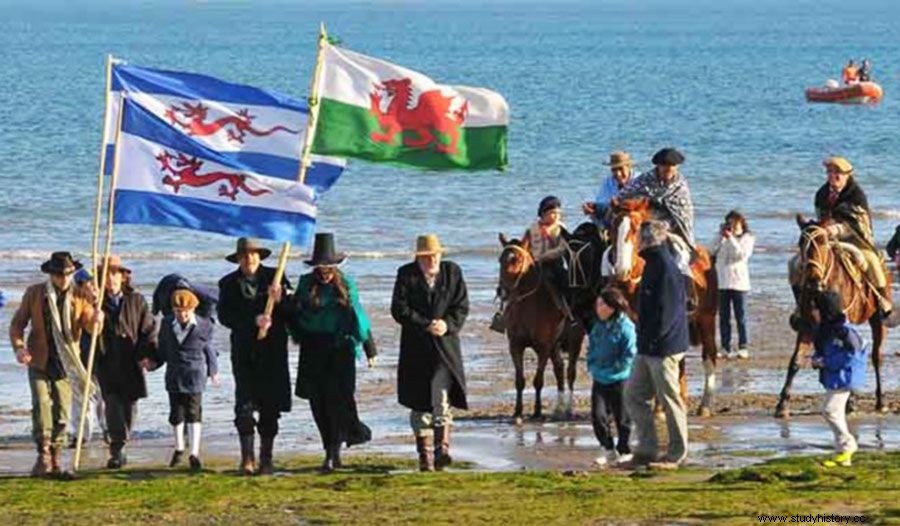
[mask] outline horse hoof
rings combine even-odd
[[[698,409],[697,416],[703,418],[708,418],[712,416],[712,412],[708,407],[704,406]]]
[[[889,412],[888,408],[883,404],[876,404],[875,411],[880,414],[885,414]]]
[[[515,415],[513,418],[514,424],[517,426],[522,426],[524,422],[523,417],[520,415]]]
[[[779,406],[776,409],[773,416],[780,419],[786,419],[790,418],[790,410],[784,407]]]
[[[544,417],[542,413],[535,413],[530,416],[530,420],[533,421],[543,421]]]

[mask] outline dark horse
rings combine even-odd
[[[827,232],[823,226],[815,222],[807,222],[799,215],[796,221],[801,230],[797,271],[799,279],[794,282],[799,319],[792,324],[797,332],[795,347],[789,363],[786,378],[775,412],[776,417],[789,417],[790,391],[794,377],[798,371],[801,356],[808,357],[813,338],[813,324],[810,314],[813,301],[816,295],[829,290],[837,292],[841,296],[845,313],[850,323],[859,324],[869,322],[873,338],[872,361],[876,377],[876,411],[884,411],[880,371],[882,353],[887,334],[887,329],[877,308],[878,302],[877,291],[867,283],[863,272],[857,264],[862,255],[858,249],[847,244],[830,240]],[[889,290],[891,278],[890,274],[886,273]]]
[[[696,309],[689,317],[690,340],[692,345],[701,345],[705,378],[703,396],[697,414],[710,417],[715,389],[715,374],[717,349],[715,337],[718,293],[716,273],[707,251],[698,245],[691,265],[698,301]],[[617,204],[613,210],[614,217],[610,231],[609,265],[612,273],[610,283],[620,288],[633,308],[637,313],[637,295],[645,262],[639,255],[639,235],[640,225],[651,216],[649,201],[645,199],[631,199]],[[682,360],[680,371],[681,395],[686,407],[688,399],[685,365]]]
[[[572,391],[575,379],[575,367],[584,337],[584,332],[579,325],[570,323],[555,299],[544,264],[536,261],[531,255],[528,241],[509,240],[502,233],[498,237],[503,248],[499,258],[499,289],[503,295],[505,303],[504,318],[510,353],[515,369],[516,402],[514,416],[518,423],[523,415],[523,393],[525,382],[523,364],[524,352],[529,346],[538,354],[538,363],[533,382],[535,393],[534,418],[542,418],[541,392],[544,381],[544,373],[548,360],[552,362],[554,374],[557,380],[558,400],[554,414],[559,417],[562,412],[569,418],[572,413]],[[563,374],[564,364],[562,355],[558,350],[560,345],[568,356],[571,374],[568,379],[568,397],[564,397],[565,389]]]

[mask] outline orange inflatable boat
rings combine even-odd
[[[836,103],[851,104],[862,104],[878,102],[882,98],[883,94],[882,88],[876,83],[872,82],[860,82],[853,84],[835,87],[833,86],[817,87],[809,88],[805,91],[806,100],[810,102]]]

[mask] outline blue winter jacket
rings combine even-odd
[[[600,384],[607,385],[626,380],[630,374],[633,362],[637,351],[635,325],[625,314],[620,313],[605,321],[597,319],[593,324],[590,331],[587,354],[587,366],[594,380]]]
[[[667,246],[657,246],[644,249],[639,254],[646,262],[639,289],[637,339],[638,353],[646,356],[663,357],[686,352],[690,345],[688,327],[685,284],[684,278]]]
[[[166,390],[171,393],[199,394],[204,391],[207,379],[218,372],[217,352],[212,348],[212,339],[213,323],[207,318],[196,316],[196,323],[183,342],[179,343],[173,330],[174,314],[163,317],[160,328],[156,360],[159,365],[167,363],[165,378]]]
[[[854,327],[847,322],[836,327],[819,327],[814,339],[815,349],[813,360],[821,361],[820,376],[820,383],[828,390],[846,389],[859,390],[864,389],[867,363],[866,358],[868,347]]]

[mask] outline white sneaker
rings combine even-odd
[[[749,352],[746,348],[742,348],[737,351],[737,357],[742,360],[746,360],[749,359]]]
[[[609,460],[607,455],[603,455],[596,457],[594,460],[594,464],[599,467],[604,467],[608,464]]]
[[[633,454],[629,453],[627,454],[617,454],[616,463],[618,464],[622,464],[630,462],[633,460]]]
[[[718,352],[718,358],[720,359],[727,360],[733,358],[733,354],[730,350],[722,349]]]

